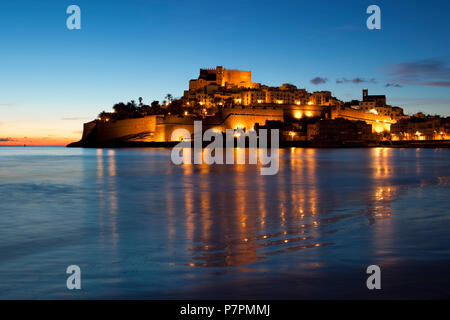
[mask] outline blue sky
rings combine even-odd
[[[374,94],[386,94],[389,104],[403,106],[407,113],[422,112],[450,116],[450,60],[449,21],[450,5],[449,1],[359,1],[353,0],[277,1],[259,0],[198,1],[144,0],[118,1],[79,0],[67,1],[19,1],[0,2],[0,139],[20,140],[55,139],[78,140],[83,123],[93,118],[102,110],[110,110],[114,103],[143,97],[145,101],[162,100],[167,92],[180,97],[188,85],[188,80],[197,77],[199,68],[221,66],[252,71],[253,81],[271,85],[292,83],[309,91],[330,90],[340,100],[359,99],[363,88]],[[81,9],[82,30],[66,29],[66,7],[76,3]],[[381,9],[381,30],[367,30],[366,25],[366,7],[376,3]],[[310,80],[317,76],[328,80],[316,86]],[[384,87],[389,83],[402,86]]]

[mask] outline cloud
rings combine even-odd
[[[394,83],[388,83],[384,86],[387,87],[391,87],[402,88],[402,85]]]
[[[0,138],[0,142],[8,142],[15,141],[15,139],[9,138]]]
[[[342,84],[351,83],[355,84],[366,83],[373,83],[373,84],[377,83],[376,80],[377,79],[372,78],[368,80],[358,77],[352,79],[348,79],[344,77],[340,78],[342,79],[336,79],[336,84]]]
[[[0,106],[16,106],[16,104],[12,103],[0,103]]]
[[[84,120],[88,120],[91,118],[85,117],[68,117],[66,118],[61,118],[61,120],[68,121],[73,121]]]
[[[402,62],[395,65],[388,71],[388,75],[395,78],[395,83],[399,83],[413,85],[433,86],[442,87],[450,87],[450,68],[445,60],[439,59],[424,59],[410,62]]]
[[[450,69],[446,65],[444,61],[436,59],[428,59],[426,60],[420,60],[412,62],[407,62],[399,63],[395,66],[393,72],[392,70],[391,75],[410,76],[422,76],[430,78],[450,78]]]
[[[324,84],[328,81],[328,79],[323,77],[316,77],[312,79],[311,78],[310,82],[315,85]]]
[[[446,87],[450,87],[450,81],[432,81],[430,82],[425,82],[424,85],[431,86]]]

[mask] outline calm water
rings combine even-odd
[[[280,172],[274,176],[261,176],[258,167],[250,165],[191,165],[175,166],[170,162],[170,149],[104,149],[24,148],[2,147],[0,151],[0,298],[258,298],[359,298],[450,297],[450,161],[450,149],[288,149],[280,151]],[[365,267],[376,263],[382,267],[382,291],[367,291]],[[82,290],[75,292],[66,290],[66,268],[74,263],[82,269]]]

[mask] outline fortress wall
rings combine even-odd
[[[196,90],[200,88],[202,88],[207,85],[207,84],[212,81],[208,81],[210,82],[203,80],[205,79],[200,79],[196,80],[190,80],[189,83],[189,90]]]
[[[232,110],[231,108],[223,110],[223,118],[227,118],[222,125],[223,130],[228,129],[245,128],[245,130],[252,130],[257,122],[263,126],[267,120],[284,121],[283,110],[281,109],[270,109],[272,108],[264,109],[260,108],[256,109],[250,108],[234,108]]]
[[[96,122],[94,121],[90,121],[92,122],[85,123],[83,124],[83,128],[82,141],[86,140],[92,132],[96,126]]]
[[[375,132],[390,131],[390,125],[396,123],[396,120],[392,120],[390,116],[386,116],[378,115],[371,113],[367,113],[357,110],[344,109],[340,110],[333,110],[331,114],[332,119],[338,118],[342,118],[350,120],[357,120],[364,121],[368,124],[372,124],[372,131]]]
[[[263,125],[265,124],[267,120],[274,120],[283,121],[283,109],[278,109],[274,110],[270,108],[269,109],[237,108],[227,108],[229,109],[224,109],[219,117],[213,120],[212,119],[203,121],[202,126],[203,131],[210,129],[218,130],[224,132],[228,129],[232,129],[241,128],[247,130],[253,129],[256,123]],[[185,118],[178,118],[170,119],[171,118],[158,122],[154,137],[154,141],[171,141],[172,133],[179,129],[186,129],[192,135],[194,132],[194,123],[193,119]],[[177,136],[174,141],[180,141]],[[221,119],[225,119],[222,123]]]
[[[225,122],[223,126],[226,129],[245,129],[246,131],[253,130],[256,124],[263,125],[265,124],[267,120],[274,120],[283,121],[283,115],[276,116],[276,115],[271,116],[261,115],[252,115],[249,114],[245,115],[231,115]]]
[[[245,82],[245,86],[250,85],[251,83],[251,73],[250,71],[230,70],[224,69],[223,73],[224,75],[223,81],[230,83],[228,84],[234,84],[240,87],[241,83],[241,82]]]
[[[177,136],[176,136],[174,140],[171,139],[173,133],[177,131],[175,130],[182,129],[188,130],[191,136],[194,132],[194,125],[192,120],[190,124],[182,124],[184,123],[176,124],[159,124],[157,125],[157,129],[154,136],[154,141],[162,142],[171,141],[180,141],[181,133]]]
[[[96,142],[106,142],[112,140],[119,139],[125,141],[166,142],[171,140],[172,133],[179,129],[185,129],[192,135],[194,132],[194,119],[187,117],[171,117],[163,118],[160,116],[155,115],[142,118],[120,120],[107,122],[99,121],[93,121],[84,125],[83,139],[87,138],[94,128],[97,127],[96,138]],[[225,132],[226,129],[234,129],[238,128],[248,130],[253,129],[256,123],[263,125],[269,120],[284,121],[283,109],[261,108],[243,108],[238,107],[225,109],[216,117],[204,120],[202,124],[203,131],[211,128]],[[178,141],[181,136],[181,132],[179,137],[175,137],[174,141]]]
[[[149,135],[154,135],[156,128],[156,116],[148,116],[141,118],[120,120],[116,121],[104,122],[97,122],[97,133],[96,142],[103,142],[116,139],[134,135],[137,135],[141,133],[146,133]],[[131,139],[138,141],[148,141],[148,137],[145,139]]]
[[[188,131],[192,135],[194,131],[194,120],[189,117],[170,116],[165,118],[160,117],[157,122],[156,129],[153,141],[162,142],[172,141],[171,139],[172,133],[178,129],[184,129]],[[173,141],[180,141],[179,136]]]
[[[297,105],[290,105],[292,106],[285,107],[284,110],[284,115],[287,117],[292,118],[299,119],[307,117],[319,117],[323,116],[325,109],[323,106]]]

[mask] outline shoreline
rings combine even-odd
[[[288,141],[280,142],[280,148],[350,148],[432,148],[450,148],[450,140],[432,140],[428,141],[391,141],[369,142],[347,141],[336,143],[315,143],[311,141]],[[80,142],[69,143],[66,147],[71,148],[173,148],[180,142],[144,142],[122,141],[95,143]],[[210,144],[210,142],[204,142],[202,147],[204,148]],[[247,143],[245,148],[248,148]]]

